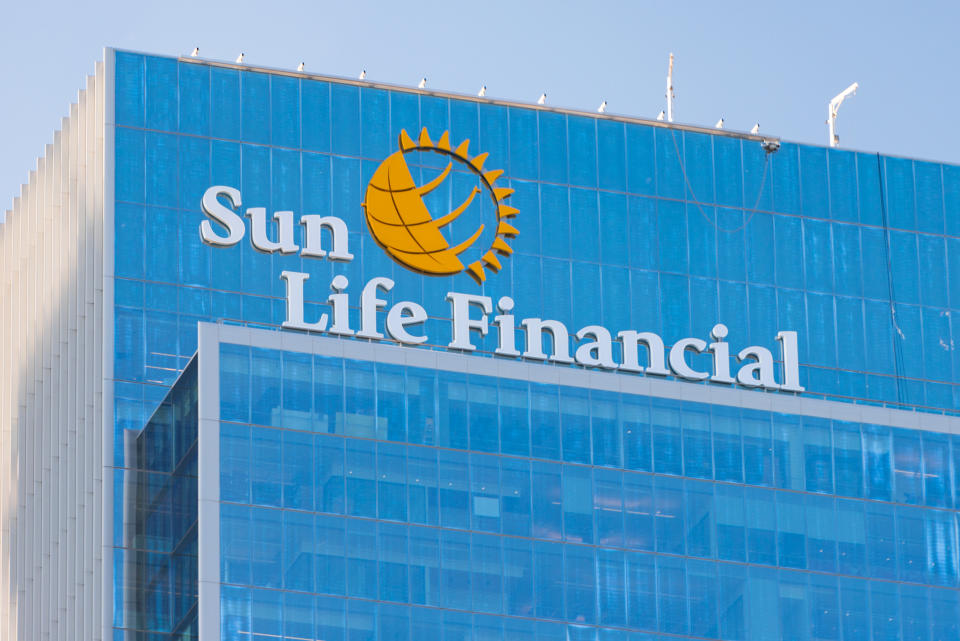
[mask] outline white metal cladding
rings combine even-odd
[[[103,639],[103,551],[104,485],[103,449],[104,203],[105,135],[106,102],[112,99],[106,64],[98,63],[72,108],[0,225],[0,454],[0,608],[0,639]]]

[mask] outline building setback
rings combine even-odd
[[[960,375],[960,166],[782,142],[775,138],[189,58],[169,58],[108,49],[0,227],[0,638],[447,641],[855,640],[960,638]]]

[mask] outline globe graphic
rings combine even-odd
[[[399,136],[399,150],[387,157],[375,171],[368,185],[363,206],[368,228],[376,241],[396,262],[413,271],[427,275],[440,276],[456,274],[465,270],[479,283],[486,279],[485,270],[498,271],[501,266],[498,256],[509,255],[513,251],[504,239],[516,236],[518,230],[505,220],[516,215],[519,211],[501,202],[513,193],[512,189],[495,187],[495,182],[503,170],[482,170],[487,153],[468,158],[468,140],[453,149],[449,142],[449,133],[445,132],[435,144],[424,127],[415,143],[404,129]],[[452,246],[440,230],[452,222],[469,208],[475,197],[485,189],[496,205],[497,229],[491,246],[479,259],[465,266],[459,256],[477,242],[486,227],[481,223],[464,241]],[[424,196],[440,186],[448,177],[455,162],[466,166],[480,178],[479,183],[458,207],[436,218],[424,202]],[[448,157],[448,163],[441,173],[424,185],[416,185],[407,161],[408,153],[425,151],[434,152]]]

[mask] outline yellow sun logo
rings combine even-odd
[[[482,153],[470,159],[468,155],[469,139],[452,149],[446,130],[435,144],[424,127],[415,143],[403,129],[399,137],[399,150],[385,159],[375,171],[368,185],[363,206],[368,227],[376,242],[396,261],[407,268],[423,274],[439,276],[456,274],[464,270],[479,284],[486,280],[485,269],[496,272],[502,267],[497,254],[507,256],[513,251],[504,239],[515,237],[519,231],[506,220],[517,215],[518,210],[502,202],[513,193],[513,189],[496,187],[495,182],[504,172],[500,169],[484,171],[483,166],[488,154]],[[488,192],[496,207],[496,233],[490,247],[481,257],[465,267],[459,256],[478,240],[486,227],[482,224],[464,241],[452,247],[440,230],[465,212],[479,193],[484,190]],[[480,186],[475,186],[468,197],[453,211],[434,219],[422,197],[440,186],[450,173],[454,162],[461,163],[479,177]],[[442,172],[423,186],[417,186],[411,174],[405,155],[412,152],[434,152],[450,158]]]

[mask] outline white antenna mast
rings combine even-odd
[[[854,82],[829,102],[828,109],[828,118],[827,122],[829,131],[829,147],[839,147],[839,136],[836,132],[836,121],[839,108],[846,98],[855,94],[859,86],[857,82]]]
[[[667,118],[668,122],[673,122],[673,102],[675,95],[674,95],[672,78],[674,59],[674,54],[670,52],[669,59],[669,64],[667,80],[667,89],[666,93],[667,105]]]

